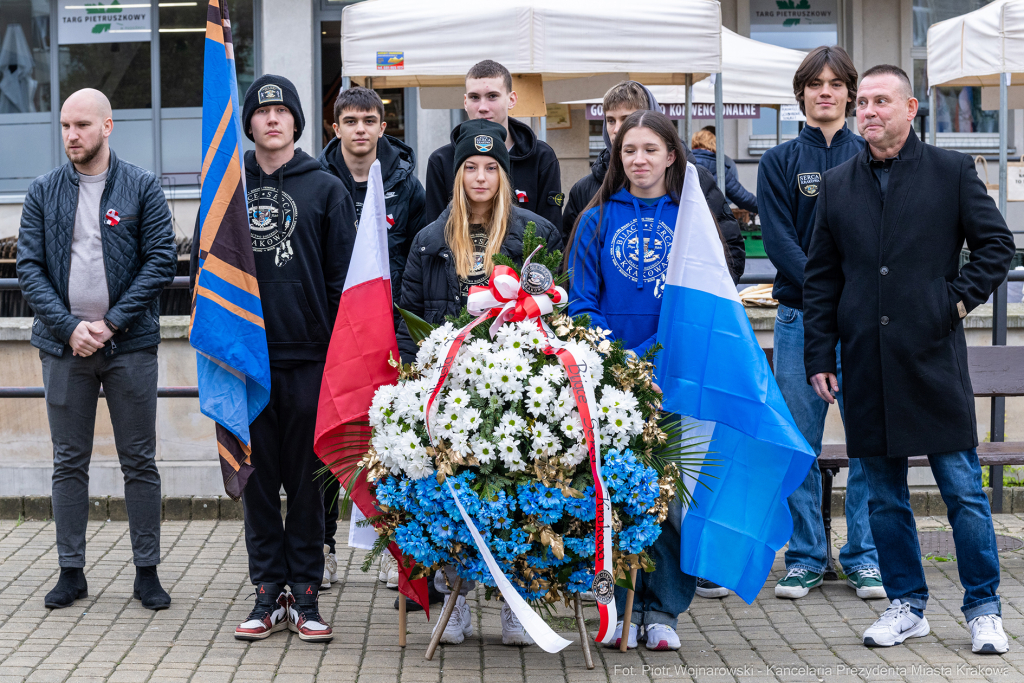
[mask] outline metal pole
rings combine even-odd
[[[725,175],[724,134],[724,112],[722,78],[722,74],[718,73],[715,79],[715,114],[716,136],[716,163],[717,183],[723,195],[725,195],[726,180]]]
[[[1000,94],[999,121],[999,195],[998,208],[1005,219],[1006,213],[1007,141],[1008,114],[1007,109],[1008,75],[1000,73],[999,90]],[[993,332],[992,345],[1006,345],[1007,331],[1007,282],[1005,279],[995,293],[993,299]],[[992,442],[1004,442],[1005,420],[1005,397],[992,397],[991,402],[991,412],[990,429]],[[997,513],[1002,512],[1003,486],[1003,466],[990,466],[990,482],[992,489],[991,510]]]
[[[159,35],[159,8],[157,2],[150,3],[151,18],[151,104],[153,134],[153,165],[152,169],[158,181],[162,183],[162,159],[161,76],[160,46]]]
[[[781,145],[781,105],[776,110],[776,145]]]
[[[936,107],[937,103],[937,89],[934,87],[929,87],[929,117],[928,115],[931,142],[932,146],[937,146],[937,111]]]
[[[684,145],[688,148],[690,147],[693,133],[692,126],[692,96],[693,74],[686,74],[685,79],[685,101],[684,124]]]
[[[540,141],[547,142],[547,125],[546,116],[539,116],[539,131],[538,138]]]

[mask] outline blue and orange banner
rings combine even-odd
[[[241,119],[228,8],[218,0],[209,0],[205,47],[203,95],[203,121],[199,255],[193,295],[189,340],[196,352],[201,411],[216,422],[217,441],[226,494],[238,500],[252,471],[249,425],[268,403],[270,392],[269,353],[250,234],[243,165]]]

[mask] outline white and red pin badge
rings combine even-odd
[[[528,197],[525,191],[517,189],[515,192],[517,201],[521,203],[525,203],[529,201]]]
[[[113,209],[109,209],[106,213],[106,221],[108,225],[113,226],[118,225],[120,219],[118,211]]]
[[[395,224],[395,220],[393,216],[393,214],[387,214],[386,216],[386,220],[389,226],[389,227],[393,227]]]

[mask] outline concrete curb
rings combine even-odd
[[[162,521],[240,520],[244,517],[241,501],[234,501],[227,496],[197,497],[165,497],[162,501]],[[40,521],[52,519],[51,496],[36,496],[8,497],[0,496],[0,519],[19,519]],[[89,517],[90,521],[128,521],[128,516],[124,497],[90,497],[90,508]],[[282,515],[286,513],[286,497],[281,497]],[[348,520],[351,515],[345,514],[342,519]],[[1024,497],[1022,497],[1022,509],[1024,509]]]

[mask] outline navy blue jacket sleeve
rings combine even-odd
[[[767,254],[773,265],[793,283],[802,287],[807,257],[802,248],[793,218],[794,211],[792,194],[787,186],[777,155],[770,151],[763,156],[759,165],[757,198],[764,246]]]
[[[727,197],[735,204],[739,207],[753,213],[758,213],[758,206],[756,197],[744,188],[735,173],[726,171],[726,189]]]

